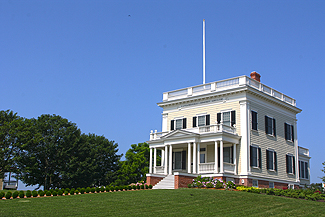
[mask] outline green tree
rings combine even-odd
[[[17,159],[17,163],[19,168],[18,178],[28,185],[35,185],[44,186],[44,189],[54,188],[62,186],[62,181],[64,177],[64,171],[66,171],[70,161],[69,153],[80,137],[80,131],[75,124],[68,121],[68,120],[56,115],[42,115],[36,119],[31,119],[26,122],[29,130],[28,141],[24,146],[23,150],[20,151],[20,155]]]
[[[325,173],[325,162],[322,163],[322,164],[324,167],[321,171]],[[324,184],[325,182],[325,176],[321,178]]]
[[[20,149],[24,142],[25,137],[24,124],[23,118],[19,117],[17,114],[10,110],[0,111],[0,179],[4,179],[4,173],[9,172],[16,172],[16,167],[15,160],[18,154]]]
[[[146,143],[140,143],[138,144],[132,144],[130,149],[126,152],[125,159],[125,161],[121,161],[120,164],[120,168],[118,180],[116,182],[117,185],[122,184],[126,184],[135,183],[139,181],[145,181],[146,177],[146,173],[148,173],[149,169],[149,145]]]

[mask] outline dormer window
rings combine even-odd
[[[210,124],[210,116],[209,114],[207,115],[200,115],[193,117],[193,127],[202,126],[209,126]]]

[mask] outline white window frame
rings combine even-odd
[[[256,157],[257,163],[256,161],[256,166],[252,166],[251,164],[251,167],[257,169],[261,168],[261,165],[259,165],[260,160],[259,157],[260,159],[259,152],[260,151],[258,151],[260,147],[256,145],[255,146],[254,144],[250,146],[256,149],[256,153],[257,159]],[[252,157],[251,155],[250,157]]]
[[[254,187],[258,188],[258,180],[254,179],[252,181],[252,187]],[[255,184],[254,186],[254,182],[256,182]]]
[[[269,115],[265,115],[266,117],[272,120],[271,123],[271,134],[269,133],[266,134],[273,137],[275,137],[274,127],[276,130],[276,126],[274,126],[274,121],[272,121],[276,119],[274,118],[273,117]]]
[[[291,142],[293,142],[292,138],[293,132],[292,133],[292,128],[293,128],[295,127],[291,124],[287,122],[284,122],[291,127],[289,127],[290,132],[289,133],[289,139],[290,137],[289,141],[287,138],[286,141]],[[284,133],[286,133],[286,129],[284,129]],[[286,134],[285,137],[283,138],[286,138]]]
[[[272,149],[268,149],[266,150],[273,153],[272,156],[272,169],[267,169],[270,171],[275,171],[273,172],[277,171],[274,169],[276,168],[275,164],[274,153],[276,153],[276,151]],[[268,168],[268,161],[266,161],[267,165]],[[269,158],[269,156],[267,157]],[[267,159],[269,160],[271,159]]]
[[[200,164],[201,162],[201,154],[204,154],[204,163],[207,163],[207,147],[200,147]]]
[[[274,188],[274,182],[269,182],[269,188]]]
[[[288,152],[287,156],[289,156],[289,160],[288,158],[289,161],[287,162],[291,161],[291,172],[289,169],[288,174],[293,175],[294,174],[293,170],[294,172],[294,165],[293,167],[294,163],[293,160],[294,159],[292,154],[289,154]]]
[[[299,170],[299,178],[301,179],[308,180],[310,179],[309,172],[309,162],[304,160],[300,160],[298,161],[299,163],[299,168],[298,166]],[[304,176],[302,176],[302,172],[301,174],[302,169],[303,168],[304,172]],[[306,168],[305,164],[307,164],[307,171],[304,169]],[[303,167],[302,168],[301,166],[301,162],[303,163]],[[308,174],[308,178],[305,177],[307,177],[306,174]]]

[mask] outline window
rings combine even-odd
[[[254,187],[258,187],[258,180],[254,180],[253,178],[252,183],[253,188]]]
[[[289,174],[295,174],[295,157],[293,155],[289,154],[287,154],[286,157],[286,172]]]
[[[292,142],[294,141],[294,130],[293,125],[292,125],[285,123],[284,122],[285,135],[285,139],[289,141],[293,141]]]
[[[186,129],[186,118],[177,118],[179,119],[171,120],[171,125],[170,129],[172,130],[185,129]]]
[[[223,154],[224,158],[223,156],[224,162],[230,163],[233,163],[233,147],[224,147],[223,150]]]
[[[218,124],[222,123],[222,124],[234,127],[234,126],[236,123],[236,115],[235,111],[228,111],[230,112],[217,113],[217,122]]]
[[[265,130],[266,134],[276,136],[276,123],[275,119],[267,116],[265,116]]]
[[[193,127],[202,126],[206,126],[210,125],[210,115],[201,115],[193,117]]]
[[[200,163],[205,163],[206,149],[207,148],[200,148]]]
[[[266,150],[266,160],[267,168],[268,170],[272,170],[277,171],[277,156],[275,151],[271,150]]]
[[[252,121],[251,119],[252,123],[252,129],[254,130],[258,130],[257,125],[258,124],[257,119],[257,112],[253,111],[251,111],[251,115]]]
[[[299,177],[304,179],[308,179],[308,173],[309,175],[308,168],[308,162],[303,161],[299,161]]]
[[[269,182],[269,188],[274,188],[274,182]]]
[[[254,146],[250,146],[250,166],[252,167],[256,167],[261,168],[261,148]]]

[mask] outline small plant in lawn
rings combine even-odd
[[[19,192],[17,191],[15,191],[12,195],[12,196],[14,199],[18,197],[19,196]]]
[[[39,195],[41,191],[42,192],[41,188],[39,191],[38,189],[38,193]]]
[[[117,191],[119,190],[119,186],[115,186],[114,190]]]
[[[38,196],[38,192],[34,190],[33,192],[32,190],[32,195],[33,197],[37,197]]]
[[[91,191],[90,187],[87,187],[86,189],[86,193],[89,193]]]
[[[6,199],[10,199],[12,195],[12,192],[10,191],[8,191],[5,196]]]
[[[26,193],[26,197],[28,198],[32,196],[32,194],[30,190],[29,189]]]
[[[92,187],[91,190],[92,193],[94,193],[96,189],[94,188],[96,187]]]
[[[67,188],[64,190],[70,192],[71,189],[69,188]]]
[[[20,191],[19,194],[19,198],[24,198],[25,194],[24,191]]]
[[[58,193],[59,196],[62,196],[63,195],[63,191],[61,190],[59,190]]]
[[[110,186],[107,185],[105,188],[105,191],[108,192],[110,191]]]
[[[100,192],[104,192],[105,191],[105,187],[103,185],[100,189]]]
[[[136,188],[139,190],[140,189],[140,185],[136,185]]]
[[[58,195],[57,191],[53,191],[52,194],[53,196],[57,196]]]
[[[77,190],[76,189],[75,194],[79,194],[80,192],[81,191]]]
[[[96,187],[95,190],[98,194],[100,192],[100,188],[98,187]]]
[[[122,191],[124,190],[124,186],[119,186],[119,190]]]
[[[140,187],[140,189],[144,189],[144,185],[142,184]]]
[[[69,193],[70,192],[66,191],[65,190],[64,195],[68,195]]]
[[[149,187],[149,189],[152,189],[153,186],[150,184]]]
[[[70,191],[70,195],[74,195],[75,191],[75,189],[73,187]]]
[[[128,190],[132,190],[132,186],[129,185],[128,188]]]
[[[5,198],[5,193],[4,192],[0,192],[0,198],[1,200],[4,196]]]
[[[111,186],[110,189],[110,190],[112,193],[115,189],[115,187]]]
[[[78,190],[80,193],[81,188],[79,187],[75,190]]]
[[[47,191],[46,194],[46,196],[51,196],[51,192],[49,191]]]
[[[84,194],[86,190],[84,189],[86,188],[81,188],[80,193],[83,194]]]
[[[147,185],[145,185],[145,189],[148,189],[150,187]]]
[[[45,194],[44,190],[43,192],[42,190],[39,194],[40,196],[44,196]]]
[[[136,185],[132,185],[132,189],[135,190],[136,190]]]

